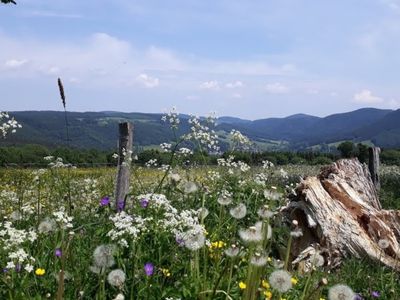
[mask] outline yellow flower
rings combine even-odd
[[[270,289],[270,283],[269,285],[268,281],[264,280],[262,280],[262,287],[264,287],[266,289]]]
[[[45,269],[39,268],[38,267],[35,271],[35,274],[38,276],[43,276],[45,273]]]
[[[271,257],[268,257],[267,260],[269,262],[273,261],[272,260]]]
[[[268,298],[268,300],[272,298],[272,292],[270,291],[265,291],[264,294],[266,298],[267,300]]]
[[[241,281],[239,284],[239,288],[242,289],[246,289],[246,287],[247,287],[245,283]]]
[[[321,298],[318,300],[325,300],[325,298]]]
[[[171,274],[168,269],[162,268],[161,270],[164,276],[169,277],[171,276]]]
[[[291,279],[291,283],[294,285],[295,285],[299,282],[298,281],[296,278],[292,277]]]

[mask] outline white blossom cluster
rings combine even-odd
[[[157,160],[158,159],[151,159],[145,163],[145,166],[148,168],[152,167],[156,167],[158,165]]]
[[[181,148],[177,151],[178,156],[179,155],[185,157],[189,155],[192,155],[193,153],[193,151],[187,148],[183,147]]]
[[[129,246],[126,239],[129,238],[132,240],[136,240],[141,232],[146,231],[145,222],[150,220],[148,219],[146,220],[139,217],[134,217],[130,215],[124,211],[122,211],[112,216],[110,216],[110,220],[113,222],[114,228],[107,233],[111,240],[116,241],[120,245],[127,248]]]
[[[265,186],[267,181],[268,181],[268,175],[267,175],[263,173],[257,173],[255,176],[254,181],[256,184],[263,185]]]
[[[131,165],[132,161],[132,156],[133,152],[132,150],[128,150],[128,152],[124,147],[122,150],[122,158],[123,160],[121,164],[122,166],[126,166],[127,167]]]
[[[161,142],[160,147],[162,151],[167,153],[170,152],[171,152],[171,150],[172,144],[170,143],[162,143]]]
[[[17,128],[22,128],[22,125],[20,124],[13,118],[10,119],[10,117],[7,112],[4,112],[0,111],[0,137],[1,135],[4,139],[9,132],[14,133],[15,133]]]
[[[32,263],[36,260],[31,256],[22,248],[24,243],[28,242],[33,243],[37,238],[37,233],[33,230],[23,230],[14,228],[11,222],[6,221],[4,224],[0,225],[0,243],[4,250],[8,250],[6,268],[11,269],[24,265],[24,269],[28,272],[31,272],[33,269]]]
[[[59,211],[53,212],[52,216],[53,215],[55,219],[55,220],[60,226],[61,228],[66,229],[74,227],[72,223],[73,217],[68,216],[66,212],[65,212],[63,208],[62,207]]]
[[[204,244],[205,239],[204,234],[205,231],[203,226],[199,224],[199,210],[185,210],[179,211],[171,205],[170,201],[163,194],[146,194],[137,196],[137,199],[146,199],[148,202],[146,209],[156,209],[158,217],[156,221],[151,217],[143,218],[137,215],[129,215],[125,210],[109,218],[115,227],[106,234],[106,235],[123,247],[129,247],[128,239],[133,241],[139,238],[141,234],[148,232],[150,230],[164,231],[173,234],[177,240],[182,240],[190,250]],[[192,240],[196,236],[196,241]]]
[[[184,137],[188,140],[194,140],[198,142],[203,146],[210,152],[218,152],[220,148],[219,149],[218,142],[218,137],[215,131],[209,127],[215,125],[215,117],[211,116],[208,117],[205,122],[207,124],[202,124],[199,117],[195,116],[191,116],[188,122],[191,126],[191,132]]]
[[[234,149],[236,147],[243,149],[247,149],[251,144],[251,140],[250,142],[249,138],[244,135],[239,131],[234,129],[232,129],[230,133],[230,138],[234,145]]]
[[[165,114],[167,115],[162,116],[161,120],[165,122],[168,122],[171,126],[171,128],[176,129],[177,129],[179,124],[180,124],[179,114],[176,108],[177,107],[172,107],[171,111],[167,113]]]
[[[234,160],[234,156],[230,155],[227,159],[221,158],[217,159],[218,166],[224,167],[228,167],[229,168],[228,171],[229,174],[234,174],[234,169],[237,169],[241,171],[242,172],[246,172],[250,170],[251,168],[249,165],[244,162],[240,161],[236,162]]]
[[[46,159],[44,160],[50,161],[48,165],[50,168],[67,168],[72,166],[71,164],[65,163],[64,163],[62,158],[58,157],[55,160],[53,156],[48,156],[43,158]]]
[[[263,161],[262,160],[263,167],[262,165],[263,169],[267,169],[275,167],[273,166],[275,165],[271,162],[267,160]]]

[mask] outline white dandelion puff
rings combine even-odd
[[[283,270],[277,270],[273,272],[272,273],[269,278],[269,282],[271,286],[272,287],[281,293],[284,293],[288,291],[292,288],[291,275],[287,271]]]
[[[205,237],[203,233],[198,232],[196,233],[191,233],[187,234],[184,238],[184,246],[190,250],[195,251],[203,247],[205,243]]]
[[[40,223],[38,227],[38,231],[39,233],[43,233],[45,234],[51,232],[55,230],[56,224],[54,220],[52,219],[46,219]]]
[[[318,267],[322,267],[324,265],[325,261],[323,256],[318,253],[314,253],[314,254],[310,256],[310,261],[313,266]]]
[[[217,202],[221,205],[225,206],[230,204],[232,202],[232,198],[228,196],[224,195],[220,196],[217,200]]]
[[[254,256],[251,257],[250,262],[253,265],[260,267],[264,266],[267,262],[267,257],[259,253],[255,253]]]
[[[113,286],[120,287],[124,284],[126,277],[126,276],[123,270],[119,269],[117,269],[112,271],[108,274],[107,279],[108,283]]]
[[[301,229],[299,228],[298,228],[294,229],[294,230],[290,232],[290,235],[294,238],[298,238],[304,235],[303,234],[303,233]]]
[[[95,267],[102,268],[106,268],[111,267],[115,264],[114,256],[116,249],[115,245],[109,244],[105,245],[101,245],[97,247],[94,251],[93,255]]]
[[[239,205],[231,209],[230,210],[230,214],[233,218],[237,219],[241,219],[245,217],[247,212],[247,209],[245,204],[241,203]]]
[[[263,237],[261,229],[256,226],[252,226],[247,229],[243,229],[239,230],[239,235],[242,240],[247,243],[256,242],[258,242],[262,241]]]
[[[389,247],[390,245],[389,241],[386,239],[381,239],[378,241],[378,245],[381,249],[385,249]]]
[[[183,188],[185,194],[190,194],[196,192],[198,189],[197,185],[193,182],[189,181],[184,183]]]
[[[328,294],[328,299],[331,300],[353,300],[355,296],[355,295],[351,288],[346,285],[342,284],[337,284],[330,288]]]
[[[232,246],[224,250],[224,252],[228,257],[232,257],[232,258],[237,256],[239,254],[240,250],[238,246],[234,244],[232,245],[230,245]]]

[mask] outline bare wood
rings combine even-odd
[[[322,170],[318,177],[308,177],[301,182],[284,212],[291,219],[297,219],[304,234],[303,238],[294,240],[292,255],[296,257],[304,255],[303,251],[309,251],[308,247],[312,245],[323,252],[327,260],[327,264],[333,267],[339,264],[342,258],[349,255],[357,257],[367,256],[394,269],[400,270],[400,211],[382,210],[376,190],[367,167],[359,163],[358,159],[347,159],[338,161]],[[383,250],[377,243],[381,240],[387,240],[390,245]]]
[[[380,148],[378,147],[370,147],[369,150],[369,169],[373,183],[378,191],[380,190],[380,182],[379,176],[380,158],[379,156],[380,152]]]
[[[131,157],[133,144],[133,127],[132,123],[125,122],[119,124],[119,141],[118,148],[119,146],[118,159],[118,167],[116,184],[115,195],[115,207],[118,207],[118,201],[124,201],[126,196],[129,192],[130,172]]]

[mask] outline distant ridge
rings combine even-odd
[[[227,136],[232,129],[237,129],[254,141],[259,150],[303,150],[316,145],[323,145],[348,140],[356,142],[369,141],[381,147],[392,148],[400,148],[400,110],[387,110],[371,108],[364,108],[349,112],[334,114],[324,117],[318,117],[305,114],[296,114],[283,118],[266,118],[252,121],[228,116],[219,117],[216,130],[221,136],[222,147],[227,147]],[[129,121],[134,123],[134,144],[138,147],[155,147],[161,143],[171,141],[174,137],[168,126],[161,121],[162,114],[129,112],[104,111],[100,112],[68,112],[69,127],[72,146],[82,148],[112,149],[116,147],[118,122]],[[59,111],[16,111],[10,113],[24,126],[16,134],[12,134],[6,139],[0,141],[0,145],[39,144],[54,147],[65,144],[65,126],[63,112]],[[187,121],[188,115],[183,115],[178,134],[188,132],[190,127]]]

